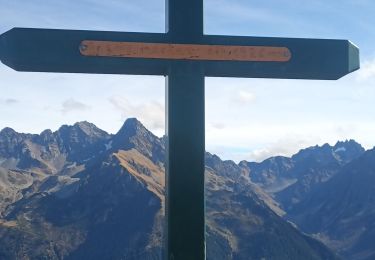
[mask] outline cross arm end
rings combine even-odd
[[[5,42],[4,44],[5,39],[4,34],[1,34],[0,37],[0,61],[3,61],[4,55],[4,54]]]
[[[360,51],[358,47],[355,44],[348,40],[348,67],[349,73],[353,72],[360,69]]]

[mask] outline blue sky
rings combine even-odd
[[[337,140],[354,139],[371,149],[375,144],[375,29],[375,2],[368,0],[333,0],[329,1],[313,0],[205,0],[205,34],[273,36],[350,39],[361,48],[362,69],[338,81],[314,81],[292,80],[206,78],[206,149],[226,159],[241,160],[261,160],[272,155],[290,155],[307,146],[326,143],[334,144]],[[20,132],[38,133],[47,128],[55,130],[62,124],[72,124],[77,121],[88,120],[109,132],[115,133],[127,117],[137,117],[158,136],[164,134],[164,77],[64,74],[18,73],[0,64],[0,128],[9,126]],[[87,0],[44,1],[40,0],[0,0],[0,34],[14,27],[27,27],[154,32],[164,32],[164,0],[109,0],[105,1]]]

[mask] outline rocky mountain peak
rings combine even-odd
[[[336,143],[334,147],[343,146],[362,146],[354,140],[353,139],[349,139],[348,141],[348,139],[344,141],[339,141]]]
[[[357,165],[353,168],[359,168],[360,170],[360,172],[364,172],[363,169],[367,167],[370,171],[371,173],[370,174],[375,176],[375,148],[362,152],[364,153],[360,156],[359,156],[357,160],[353,160],[352,165]]]
[[[363,154],[365,150],[360,144],[355,141],[351,139],[352,140],[341,141],[337,142],[333,148],[332,149],[333,151],[338,157],[342,162],[347,163]]]
[[[165,156],[164,142],[148,130],[145,127],[142,123],[135,118],[128,118],[122,127],[114,137],[113,136],[112,142],[114,145],[113,147],[118,150],[129,150],[133,148],[137,150],[152,160],[152,161],[160,163],[164,162]]]
[[[299,164],[308,165],[315,165],[314,167],[319,165],[324,167],[330,165],[332,166],[337,164],[339,165],[343,165],[347,163],[361,155],[365,150],[358,144],[352,140],[351,141],[339,142],[334,146],[332,146],[327,143],[321,146],[318,145],[301,150],[296,154],[291,157],[294,162],[299,162]]]
[[[106,135],[108,135],[108,133],[98,128],[95,124],[86,121],[82,121],[74,124],[73,127],[74,128],[81,131],[88,136],[95,137],[102,137]]]
[[[208,169],[212,170],[220,175],[229,179],[232,181],[236,182],[242,176],[243,176],[244,171],[234,162],[230,160],[226,160],[224,161],[218,156],[217,155],[206,152],[205,155],[205,164],[207,168]]]
[[[47,130],[42,131],[40,135],[41,136],[49,136],[53,135],[53,132],[49,129],[45,129]]]
[[[317,158],[322,157],[327,159],[328,158],[332,158],[332,147],[327,143],[326,143],[321,146],[318,145],[306,148],[301,150],[296,154],[292,156],[292,159],[297,160],[304,160],[313,158]]]
[[[86,143],[91,144],[96,142],[100,140],[109,139],[109,134],[95,126],[94,124],[85,121],[76,123],[72,126],[64,125],[61,127],[59,129],[56,133],[63,141],[66,144],[82,144]]]
[[[153,139],[154,135],[144,127],[142,123],[135,118],[130,118],[125,121],[123,125],[113,138],[113,142],[117,144],[117,148],[121,149],[125,149],[134,148],[135,142],[142,142],[147,140],[148,139]]]
[[[111,137],[108,133],[100,129],[93,124],[85,121],[79,122],[72,125],[64,125],[59,128],[54,134],[61,151],[68,155],[68,160],[75,161],[79,161],[86,160],[92,157],[94,151],[101,150],[105,148],[104,143]]]
[[[357,158],[348,163],[340,169],[340,172],[333,176],[329,181],[321,183],[319,187],[303,199],[300,203],[296,204],[288,214],[287,219],[293,221],[305,232],[318,234],[325,243],[331,246],[347,259],[358,259],[365,260],[375,259],[375,255],[374,244],[366,241],[373,241],[375,234],[375,226],[369,223],[373,223],[375,208],[375,150],[368,150]]]
[[[17,134],[17,132],[13,129],[9,127],[7,127],[3,128],[0,132],[0,136],[11,136]]]
[[[11,154],[17,153],[18,149],[19,149],[22,142],[26,137],[26,135],[25,134],[21,134],[12,129],[13,128],[6,127],[0,131],[0,156],[7,158],[11,156]]]
[[[54,141],[55,140],[53,132],[49,129],[45,129],[47,130],[42,131],[40,135],[39,135],[37,139],[40,143],[44,144],[48,144]]]
[[[300,150],[297,154],[292,157],[293,160],[310,160],[312,159],[317,160],[323,163],[327,163],[331,161],[335,161],[336,160],[341,163],[347,163],[356,158],[365,152],[365,150],[360,144],[353,140],[346,140],[344,141],[339,141],[333,146],[331,146],[327,143],[321,146],[316,145],[305,149]]]
[[[81,121],[83,122],[78,122],[71,126],[72,125],[65,125],[61,126],[57,132],[61,135],[70,135],[68,136],[82,135],[81,137],[97,139],[98,138],[102,138],[109,134],[108,133],[100,129],[95,125],[92,123],[85,121]]]
[[[137,135],[143,136],[141,135],[147,135],[152,134],[151,132],[147,130],[143,124],[138,120],[135,118],[130,118],[126,120],[121,128],[116,135],[117,136],[125,137],[129,137]]]

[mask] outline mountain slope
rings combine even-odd
[[[343,166],[364,153],[364,148],[353,140],[340,142],[333,146],[326,144],[322,146],[316,146],[301,150],[290,158],[284,157],[272,157],[260,163],[251,163],[244,161],[239,164],[248,171],[251,181],[257,184],[267,192],[272,195],[277,202],[281,205],[284,210],[289,211],[297,204],[304,200],[308,194],[313,193],[315,188],[327,181],[338,173]]]
[[[13,168],[23,168],[29,173],[40,172],[41,178],[29,180],[22,186],[14,186],[22,196],[12,201],[3,212],[4,217],[0,222],[0,258],[9,259],[110,259],[161,259],[163,211],[164,207],[164,156],[165,152],[164,139],[157,138],[135,119],[129,119],[115,136],[108,135],[87,122],[83,126],[77,125],[61,129],[55,133],[48,132],[42,136],[14,134],[8,144],[15,144],[24,147],[27,141],[37,148],[25,158],[20,155],[15,145],[3,145],[2,159],[14,158]],[[231,161],[223,161],[215,155],[207,154],[206,160],[207,228],[207,249],[208,259],[337,259],[334,255],[319,242],[301,233],[274,213],[258,195],[245,170]],[[44,167],[41,171],[35,166],[19,163],[30,159],[36,160]],[[59,156],[63,156],[62,164],[57,167],[55,163],[49,168],[43,166],[42,162],[49,165]],[[45,150],[49,156],[40,156],[39,152]],[[56,146],[54,154],[47,147]],[[13,170],[5,168],[9,175]],[[39,142],[41,137],[45,142]]]
[[[55,132],[48,130],[43,131],[40,135],[23,134],[15,132],[12,128],[4,128],[0,133],[0,166],[7,168],[16,168],[24,170],[35,171],[46,175],[55,174],[62,171],[64,166],[75,164],[83,164],[93,156],[98,154],[105,149],[105,143],[110,137],[110,135],[88,122],[79,122],[72,126],[65,125],[61,127]]]
[[[3,211],[11,204],[18,200],[31,196],[36,192],[46,191],[51,182],[59,182],[61,186],[68,182],[75,182],[75,180],[68,177],[84,169],[87,162],[98,156],[105,151],[105,144],[110,137],[110,135],[88,122],[79,122],[71,126],[64,125],[56,131],[46,130],[39,135],[35,135],[18,133],[10,128],[5,128],[0,131],[0,197],[4,197],[0,201],[0,216],[4,215]],[[60,177],[49,178],[55,175],[59,175]]]
[[[220,158],[214,155],[206,154],[206,200],[207,212],[208,242],[207,249],[209,259],[329,259],[337,259],[332,253],[324,249],[323,245],[309,237],[302,234],[288,223],[284,221],[264,203],[253,190],[251,184],[247,179],[246,173],[232,161],[221,161]],[[229,248],[230,250],[223,251],[225,248]]]
[[[366,259],[370,260],[375,258],[375,250],[373,242],[375,239],[375,149],[365,152],[361,157],[354,160],[343,168],[340,173],[327,182],[322,184],[316,192],[311,194],[301,203],[288,213],[287,218],[292,220],[298,224],[305,232],[318,234],[320,238],[348,259]]]

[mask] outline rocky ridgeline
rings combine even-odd
[[[2,129],[0,135],[0,259],[161,259],[164,212],[164,163],[165,151],[164,138],[158,138],[149,131],[136,119],[128,119],[118,133],[111,135],[87,122],[81,122],[71,126],[63,126],[55,132],[47,130],[38,135],[20,134],[9,128]],[[303,150],[291,158],[281,157],[271,158],[261,163],[223,161],[215,155],[206,153],[207,254],[209,259],[334,259],[338,258],[319,241],[302,233],[285,219],[295,221],[302,230],[315,236],[345,257],[360,254],[362,249],[370,253],[372,246],[356,250],[340,247],[340,235],[345,235],[345,230],[340,229],[343,233],[327,228],[330,223],[324,223],[326,211],[330,213],[329,218],[337,218],[333,199],[328,192],[341,176],[352,176],[350,165],[368,155],[361,146],[352,140],[331,146],[314,147]],[[322,202],[322,197],[313,197],[320,193],[325,195],[324,199],[332,205],[329,212],[319,204],[311,212],[302,205],[309,202]],[[349,215],[353,213],[351,206],[356,200],[352,199],[346,202]],[[371,198],[362,207],[363,211],[372,205]],[[368,222],[371,217],[371,209],[364,213]],[[314,220],[314,224],[310,227],[304,219]],[[343,188],[339,196],[344,197],[347,190]],[[373,233],[369,232],[364,238],[369,239]],[[366,170],[375,168],[370,163]],[[360,259],[371,259],[362,254]],[[368,196],[373,191],[368,187]],[[362,164],[357,162],[354,167],[358,167]],[[349,225],[356,228],[361,226]]]

